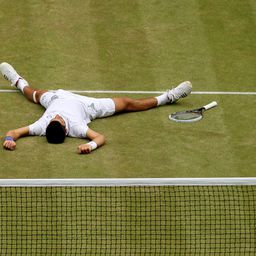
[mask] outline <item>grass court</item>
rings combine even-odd
[[[16,150],[12,152],[0,150],[0,178],[115,178],[158,177],[252,177],[256,168],[255,157],[255,112],[256,94],[255,83],[256,79],[255,70],[256,59],[255,52],[255,20],[256,2],[249,0],[217,1],[193,0],[169,1],[140,0],[136,1],[85,1],[81,0],[71,1],[14,1],[0,0],[0,35],[1,41],[0,54],[1,62],[5,61],[11,63],[21,75],[29,81],[31,86],[42,89],[58,89],[92,91],[89,95],[95,97],[114,97],[119,96],[142,97],[154,96],[159,94],[122,94],[117,91],[163,91],[185,80],[191,80],[195,93],[173,105],[165,106],[144,112],[120,115],[92,122],[89,126],[107,137],[107,144],[89,155],[78,155],[75,150],[82,140],[68,138],[63,145],[49,145],[44,137],[30,137],[19,139]],[[43,114],[42,108],[27,101],[19,92],[0,92],[0,137],[3,138],[8,130],[31,124]],[[178,124],[168,120],[168,115],[173,112],[202,106],[214,100],[218,102],[218,107],[205,113],[205,118],[198,123],[186,124]],[[1,77],[0,90],[15,90]],[[252,94],[211,94],[207,92],[252,92]],[[103,93],[92,93],[99,89]],[[206,92],[201,95],[195,92]]]

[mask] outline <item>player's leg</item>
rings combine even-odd
[[[24,87],[23,92],[24,96],[29,100],[37,104],[40,104],[40,97],[46,92],[48,91],[44,90],[40,90],[34,89],[29,86],[25,86],[27,87]]]
[[[152,98],[138,99],[133,99],[126,97],[121,97],[119,98],[113,98],[113,100],[115,104],[115,108],[116,112],[126,112],[143,111],[157,106],[157,99],[153,97]]]
[[[181,98],[183,98],[187,96],[191,93],[192,89],[192,84],[188,81],[187,81],[180,84],[176,87],[172,89],[170,89],[166,92],[160,96],[142,99],[133,99],[125,97],[117,98],[113,98],[113,100],[115,104],[116,112],[127,112],[138,111],[142,111],[162,105],[169,103],[173,103],[177,101]]]
[[[0,64],[0,70],[5,79],[11,82],[11,86],[16,86],[24,95],[27,99],[35,103],[39,103],[39,100],[41,96],[45,91],[41,90],[37,90],[30,87],[27,81],[19,75],[13,67],[9,64],[5,62],[4,62]]]

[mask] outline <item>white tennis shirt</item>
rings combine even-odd
[[[62,90],[56,90],[58,91],[47,92],[42,95],[40,101],[41,105],[45,107],[46,110],[43,115],[40,119],[29,126],[29,134],[32,135],[44,136],[46,133],[46,129],[51,120],[57,115],[59,115],[64,119],[66,126],[67,132],[67,136],[81,138],[85,138],[88,130],[88,125],[93,119],[98,118],[109,116],[115,113],[115,106],[113,100],[109,99],[97,99],[89,97],[79,95],[75,94]]]

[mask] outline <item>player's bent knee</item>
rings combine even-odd
[[[43,94],[47,92],[46,90],[36,90],[36,99],[37,103],[40,103],[40,99]]]

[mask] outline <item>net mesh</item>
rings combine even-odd
[[[0,255],[140,255],[256,255],[256,186],[135,186],[79,187],[0,187]]]

